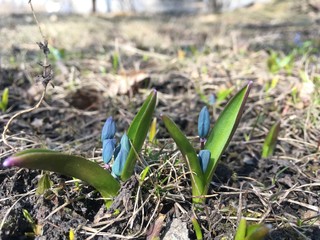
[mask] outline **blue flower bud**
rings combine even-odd
[[[112,168],[112,173],[118,177],[120,176],[124,167],[128,154],[128,152],[122,151],[120,149],[119,155],[118,153],[117,157],[114,162]]]
[[[116,131],[116,126],[115,122],[112,117],[109,117],[106,121],[103,127],[101,137],[101,141],[105,140],[106,139],[110,139],[114,138]]]
[[[118,146],[115,151],[115,160],[112,167],[112,173],[118,177],[121,175],[123,169],[127,158],[130,150],[130,144],[128,136],[124,133],[121,139],[120,143],[120,147]]]
[[[214,93],[213,95],[212,93],[209,97],[209,103],[211,106],[215,104],[216,101]]]
[[[130,151],[130,144],[129,139],[126,133],[124,133],[120,141],[121,150],[124,150],[128,152]]]
[[[116,140],[114,139],[104,139],[103,141],[103,145],[102,156],[104,163],[107,164],[109,163],[112,157],[114,150],[116,142]]]
[[[200,162],[200,165],[202,169],[203,173],[205,172],[208,166],[210,160],[211,154],[212,153],[208,150],[200,150],[198,157]]]
[[[124,151],[121,151],[121,149],[117,157],[112,166],[112,173],[118,177],[120,177],[121,173],[128,156],[128,153]]]
[[[206,106],[204,106],[200,112],[198,120],[198,134],[200,138],[204,138],[208,135],[210,127],[210,117],[209,112]]]

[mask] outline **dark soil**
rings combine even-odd
[[[191,200],[191,186],[183,160],[162,124],[159,116],[163,113],[168,114],[180,127],[186,135],[196,139],[198,113],[205,104],[204,99],[225,89],[235,87],[232,95],[249,81],[253,81],[253,88],[240,124],[216,171],[203,211],[196,211],[205,239],[233,239],[240,213],[251,223],[263,222],[273,227],[267,239],[320,239],[320,153],[319,149],[320,103],[319,49],[320,45],[319,13],[312,9],[303,1],[277,1],[271,5],[259,6],[221,15],[205,15],[107,16],[103,15],[85,16],[57,16],[39,15],[39,20],[45,27],[50,43],[59,53],[53,53],[49,59],[54,68],[53,88],[49,86],[45,100],[39,108],[14,120],[7,134],[8,141],[18,151],[25,149],[42,147],[79,155],[101,161],[100,131],[106,118],[111,115],[116,120],[119,134],[125,131],[150,90],[156,88],[159,96],[155,115],[158,119],[158,145],[146,144],[141,155],[158,175],[151,177],[140,187],[136,175],[124,184],[112,207],[107,210],[98,193],[88,185],[68,177],[48,172],[53,185],[43,194],[36,194],[38,182],[43,173],[35,170],[0,168],[0,239],[71,239],[70,230],[74,231],[76,239],[146,239],[152,231],[153,225],[161,214],[166,215],[159,235],[163,237],[174,217],[188,223],[190,239],[196,239],[190,219],[193,215]],[[8,109],[0,115],[0,129],[3,129],[9,118],[19,111],[33,106],[41,96],[42,85],[33,80],[42,70],[37,63],[42,60],[42,55],[35,42],[42,41],[37,26],[33,23],[31,14],[0,17],[0,94],[6,86],[10,91]],[[297,55],[290,74],[284,69],[274,75],[267,69],[267,60],[273,50],[285,56],[295,48],[293,40],[298,32],[303,41],[311,41],[313,48],[308,53]],[[271,158],[261,158],[262,144],[271,126],[281,118],[281,129],[276,150]],[[307,99],[302,99],[302,81],[299,73],[306,69],[316,88]],[[0,163],[15,152],[2,143],[0,150]],[[216,120],[230,96],[211,109]],[[38,233],[23,214],[23,210],[27,210],[38,229]],[[111,64],[116,52],[121,58],[120,65],[116,67]],[[266,86],[275,78],[279,79],[275,88],[266,91]],[[295,86],[301,99],[293,103],[292,90]],[[136,172],[140,174],[141,166],[137,166]]]

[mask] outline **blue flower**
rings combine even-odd
[[[115,148],[116,140],[114,139],[104,139],[103,141],[103,145],[102,156],[104,163],[107,164],[109,163],[111,159]]]
[[[208,135],[210,127],[210,117],[209,112],[206,106],[204,106],[200,112],[198,120],[198,134],[200,138],[204,138]]]
[[[124,134],[121,139],[120,144],[120,149],[115,151],[115,160],[112,167],[112,173],[118,177],[121,175],[123,169],[129,153],[130,149],[130,144],[128,136],[125,134]]]
[[[210,94],[209,99],[209,103],[211,106],[215,104],[216,100],[216,99],[214,94]]]
[[[118,177],[120,176],[125,164],[128,153],[127,155],[126,152],[122,151],[120,151],[116,158],[112,167],[112,173]]]
[[[130,150],[130,144],[129,139],[126,133],[124,133],[120,141],[121,150],[129,152]]]
[[[109,117],[106,121],[103,127],[101,135],[101,140],[103,143],[103,140],[108,139],[113,139],[115,135],[116,131],[116,126],[115,122],[112,117]]]
[[[299,47],[302,47],[303,43],[301,39],[301,34],[300,33],[296,33],[294,37],[294,41],[293,39],[295,45]]]
[[[208,166],[210,160],[211,154],[212,153],[208,150],[200,150],[198,157],[200,162],[201,170],[202,168],[203,173],[205,172]]]

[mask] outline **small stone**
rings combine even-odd
[[[188,234],[187,223],[175,218],[172,222],[170,226],[163,239],[164,240],[189,240]]]

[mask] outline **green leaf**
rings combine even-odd
[[[114,52],[112,56],[112,67],[115,74],[119,68],[120,62],[120,60],[118,52]]]
[[[238,226],[236,234],[234,240],[244,240],[246,235],[246,225],[247,227],[246,219],[242,218],[241,219]]]
[[[277,53],[273,51],[271,51],[270,55],[267,60],[267,64],[268,68],[271,73],[275,73],[279,71],[280,69],[278,64],[279,58],[278,53]]]
[[[44,173],[39,180],[37,188],[36,193],[37,194],[41,195],[42,194],[52,186],[52,181],[50,179],[48,174],[46,173]]]
[[[274,152],[278,136],[280,130],[280,126],[281,122],[279,121],[272,126],[264,142],[262,150],[262,157],[265,158],[272,156],[273,152]]]
[[[180,150],[186,161],[191,174],[192,192],[193,197],[203,195],[203,189],[204,185],[203,180],[203,173],[201,169],[200,162],[198,158],[195,150],[191,144],[175,123],[167,116],[163,114],[162,118],[166,128],[171,136],[174,140]],[[193,203],[200,203],[204,201],[204,198],[193,198]]]
[[[247,232],[245,240],[261,240],[265,239],[266,235],[269,233],[270,229],[267,225],[263,224],[252,224],[254,225],[249,225],[247,228]]]
[[[204,179],[206,186],[204,194],[205,194],[208,188],[212,178],[218,162],[223,152],[229,143],[237,127],[242,115],[245,104],[249,94],[251,88],[252,82],[249,82],[246,86],[241,89],[229,102],[220,115],[215,124],[209,135],[206,143],[204,149],[211,151],[211,158],[207,169],[205,173]]]
[[[234,89],[234,87],[230,87],[232,88],[228,88],[220,90],[217,94],[217,102],[219,102],[223,101],[231,94]]]
[[[279,67],[282,68],[283,68],[289,65],[293,58],[293,56],[291,55],[287,55],[289,56],[286,56],[283,58],[279,60]]]
[[[140,151],[143,145],[145,139],[147,135],[154,111],[156,104],[157,93],[156,90],[153,90],[145,101],[141,108],[134,118],[128,130],[127,135],[131,141],[132,145],[123,170],[120,178],[124,181],[128,179],[132,174],[134,170],[135,162],[136,164],[137,155]]]
[[[149,134],[149,142],[155,143],[156,141],[156,134],[157,118],[153,118],[153,120],[150,127]]]
[[[140,184],[141,186],[144,181],[150,169],[150,166],[145,167],[147,168],[143,168],[145,169],[141,172],[139,180],[139,181]]]
[[[7,88],[5,88],[2,95],[2,99],[0,105],[1,110],[4,112],[6,111],[8,105],[9,93],[9,89]]]
[[[22,209],[23,215],[28,222],[33,225],[35,224],[35,223],[31,215],[26,209]]]
[[[301,77],[302,82],[310,82],[311,81],[309,76],[307,72],[305,71],[301,71],[300,69],[299,73],[300,79]]]
[[[103,197],[110,200],[110,199],[117,195],[120,188],[119,182],[106,170],[96,163],[82,157],[57,152],[44,149],[30,149],[18,153],[6,159],[3,165],[9,167],[15,166],[24,168],[45,170],[46,171],[51,171],[74,177],[86,182],[100,192]]]
[[[201,230],[201,226],[200,225],[195,217],[192,217],[191,220],[193,225],[194,231],[195,231],[197,240],[201,240],[203,239],[203,235]]]

